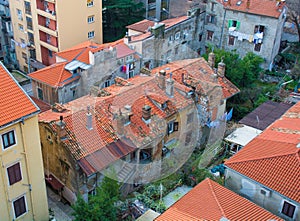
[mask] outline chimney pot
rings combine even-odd
[[[174,93],[174,80],[172,78],[172,73],[170,73],[170,79],[169,77],[166,81],[166,93],[169,97],[173,97]]]
[[[65,127],[66,124],[65,123],[63,120],[63,116],[61,114],[60,119],[60,121],[56,122],[56,125],[57,135],[61,140],[66,138],[67,133]]]
[[[150,123],[151,119],[151,107],[147,105],[145,105],[142,109],[142,118],[147,124]]]
[[[222,60],[219,64],[218,62],[218,67],[217,72],[220,77],[224,77],[225,75],[225,66],[226,68],[225,62],[224,64]]]
[[[86,121],[87,119],[86,126],[88,130],[92,130],[93,129],[92,124],[92,114],[90,112],[90,107],[88,105],[87,109],[86,118],[87,118]]]
[[[165,77],[166,79],[166,72],[165,70],[161,70],[159,71],[158,80],[158,86],[162,89],[164,90],[166,86]]]
[[[215,55],[212,51],[211,53],[210,51],[208,59],[208,63],[211,68],[214,68],[215,64]]]

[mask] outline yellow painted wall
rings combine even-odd
[[[45,221],[49,219],[48,212],[48,208],[45,183],[44,176],[41,150],[39,133],[38,128],[38,120],[36,115],[24,121],[24,126],[22,123],[18,123],[11,126],[0,131],[1,134],[15,129],[16,145],[3,150],[1,141],[0,156],[1,165],[0,172],[0,192],[1,196],[4,196],[0,202],[0,208],[1,220],[13,220],[14,216],[12,204],[13,200],[24,194],[26,196],[27,208],[27,212],[16,220],[34,220]],[[10,186],[8,182],[7,169],[6,168],[20,161],[21,167],[22,180]]]

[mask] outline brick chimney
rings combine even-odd
[[[92,130],[93,129],[92,122],[92,115],[90,111],[90,106],[87,106],[86,121],[86,126],[88,130]]]
[[[147,105],[145,105],[142,109],[142,118],[148,125],[151,121],[151,107]]]
[[[66,125],[64,121],[63,120],[63,116],[60,116],[60,121],[56,122],[56,125],[57,135],[60,140],[66,139],[67,133],[65,127]]]
[[[208,63],[211,68],[214,68],[215,64],[215,55],[212,51],[211,53],[210,51],[208,59]]]
[[[172,73],[170,73],[170,79],[169,77],[166,81],[166,93],[169,97],[173,97],[174,95],[174,80],[172,78]]]
[[[226,66],[224,62],[223,64],[223,58],[219,64],[218,62],[218,66],[217,73],[220,77],[224,77],[225,75],[225,68]]]
[[[165,77],[166,79],[166,71],[164,70],[160,70],[158,76],[158,86],[162,89],[164,90],[166,86]]]

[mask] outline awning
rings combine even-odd
[[[64,187],[64,184],[61,182],[51,174],[47,175],[49,176],[45,175],[46,182],[54,189],[59,191],[60,190]]]

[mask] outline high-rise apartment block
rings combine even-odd
[[[44,65],[49,65],[55,63],[55,53],[64,50],[84,41],[92,39],[98,43],[102,43],[102,0],[96,0],[77,1],[69,0],[59,1],[55,0],[14,0],[10,5],[11,17],[13,28],[17,59],[21,70],[27,72],[30,67],[30,72],[40,68]]]

